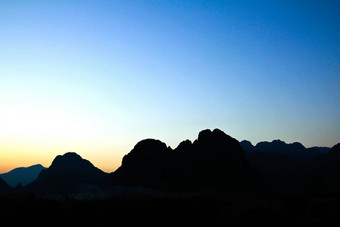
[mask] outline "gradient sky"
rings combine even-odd
[[[264,140],[280,139],[289,142],[300,141],[306,146],[332,146],[340,141],[340,1],[332,1],[164,1],[160,0],[148,1],[99,1],[24,1],[2,0],[0,4],[0,173],[19,166],[27,166],[40,163],[48,167],[56,155],[71,151],[76,152],[104,171],[112,172],[120,165],[122,157],[129,152],[138,141],[147,138],[159,139],[174,148],[183,140],[197,138],[198,132],[207,128],[218,128],[239,140],[248,139],[254,144]]]

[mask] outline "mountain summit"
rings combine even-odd
[[[211,130],[207,129],[200,132],[197,139],[193,143],[189,140],[183,141],[177,148],[173,150],[164,143],[158,140],[152,139],[147,139],[139,142],[123,159],[122,164],[117,171],[109,175],[105,183],[116,185],[121,185],[140,186],[165,190],[204,190],[224,188],[241,188],[248,180],[250,170],[247,163],[242,149],[237,140],[227,135],[219,129]]]
[[[29,185],[27,187],[28,190],[36,192],[66,193],[72,192],[76,191],[79,186],[87,184],[93,184],[97,182],[107,174],[97,168],[91,163],[88,160],[82,159],[82,157],[75,153],[70,152],[63,155],[58,155],[53,161],[51,165],[48,169],[44,170],[39,174],[38,178]]]

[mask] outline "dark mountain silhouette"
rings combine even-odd
[[[0,177],[0,195],[5,194],[7,193],[12,192],[12,188]]]
[[[0,177],[1,177],[12,187],[16,187],[19,183],[23,186],[25,186],[33,181],[37,178],[39,174],[39,173],[46,168],[39,164],[28,167],[22,167],[16,168],[7,173],[1,174]]]
[[[253,152],[255,151],[255,147],[251,142],[247,140],[244,140],[240,142],[240,145],[245,152]]]
[[[340,143],[339,143],[335,145],[334,145],[328,153],[325,158],[325,160],[324,171],[329,175],[327,176],[333,178],[335,184],[336,183],[339,187],[340,183]]]
[[[246,152],[247,159],[252,167],[256,170],[267,175],[274,176],[274,178],[287,174],[293,173],[296,169],[300,167],[300,163],[302,154],[307,152],[306,148],[302,144],[298,143],[288,144],[280,140],[275,140],[271,142],[261,142],[254,146],[248,141],[245,140],[239,143]]]
[[[212,130],[204,130],[199,133],[198,139],[193,142],[187,140],[180,143],[177,148],[173,150],[164,143],[158,140],[148,139],[141,141],[123,158],[122,165],[106,179],[106,184],[119,185],[140,186],[165,190],[181,190],[179,191],[192,190],[227,189],[244,189],[244,186],[250,182],[250,169],[243,152],[237,140],[227,135],[219,129]]]
[[[329,157],[338,159],[339,157],[340,159],[340,143],[339,143],[335,145],[330,149],[330,151],[328,153]]]
[[[305,182],[304,189],[308,192],[312,194],[323,194],[328,193],[326,194],[332,193],[338,194],[340,187],[340,142],[331,148],[329,152],[318,159],[314,160],[311,170],[309,173],[308,177]]]
[[[339,188],[335,182],[340,172],[340,168],[336,169],[340,164],[340,158],[338,161],[335,154],[333,157],[332,153],[336,153],[336,147],[331,149],[326,147],[319,147],[305,148],[301,143],[296,143],[288,144],[279,140],[275,140],[271,142],[261,142],[254,146],[248,141],[242,141],[240,144],[246,152],[247,158],[250,164],[259,174],[263,180],[264,187],[267,192],[276,193],[289,193],[322,194],[329,193],[331,188],[334,189]]]
[[[65,194],[73,192],[76,192],[79,187],[83,185],[96,183],[105,176],[108,175],[102,171],[94,166],[87,160],[81,158],[78,154],[69,152],[63,155],[58,155],[53,161],[51,165],[48,169],[42,170],[37,179],[27,186],[25,190],[29,191],[41,193],[58,193]]]
[[[331,148],[329,147],[321,147],[316,146],[308,148],[307,147],[307,151],[310,152],[315,153],[317,157],[321,155],[325,154],[329,152]]]
[[[301,143],[297,142],[287,144],[283,141],[279,140],[274,140],[271,142],[260,142],[254,147],[249,141],[245,140],[240,142],[241,147],[242,146],[243,150],[249,153],[252,152],[275,153],[281,154],[289,157],[289,158],[298,162],[308,162],[322,155],[323,154],[328,152],[330,148],[324,147],[316,147],[308,148],[304,147]]]

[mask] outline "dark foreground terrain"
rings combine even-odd
[[[340,197],[334,198],[322,197],[286,196],[274,198],[228,198],[221,196],[199,196],[185,197],[175,196],[153,197],[108,198],[104,200],[76,200],[72,199],[56,200],[37,198],[32,195],[9,195],[0,197],[0,212],[2,223],[6,223],[10,226],[106,226],[115,226],[119,224],[129,224],[176,225],[211,224],[274,224],[278,225],[311,223],[322,224],[340,223]]]

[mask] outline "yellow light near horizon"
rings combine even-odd
[[[120,166],[122,158],[126,152],[125,150],[121,150],[117,147],[106,145],[106,147],[96,146],[97,147],[77,146],[70,144],[46,144],[35,142],[36,143],[31,143],[20,141],[14,144],[11,140],[9,144],[4,143],[0,143],[0,173],[4,173],[18,167],[27,167],[36,164],[41,164],[45,167],[49,167],[52,162],[57,155],[63,155],[64,153],[72,151],[78,153],[81,157],[90,161],[94,165],[105,172],[112,172]]]
[[[69,110],[61,109],[49,106],[36,106],[23,103],[21,104],[7,105],[0,113],[0,173],[5,172],[17,167],[23,167],[35,164],[42,164],[47,168],[56,156],[70,151],[75,152],[92,162],[96,166],[104,171],[110,172],[117,168],[121,161],[121,156],[128,152],[130,148],[123,150],[119,143],[115,144],[115,134],[106,131],[101,122],[96,122],[97,118],[91,118],[87,112],[82,113],[73,109]]]

